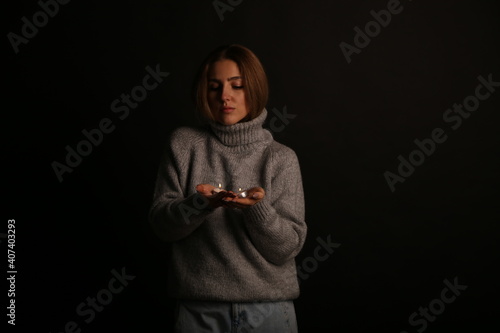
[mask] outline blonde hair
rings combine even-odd
[[[269,92],[267,76],[261,63],[255,54],[247,48],[241,45],[234,44],[219,47],[209,54],[203,63],[199,71],[197,80],[195,84],[195,100],[197,109],[204,118],[213,120],[213,115],[210,109],[207,97],[208,89],[208,75],[211,65],[216,62],[222,60],[231,60],[236,63],[241,74],[245,91],[246,102],[249,113],[242,121],[249,121],[259,116],[267,104]]]

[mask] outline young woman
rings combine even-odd
[[[207,124],[201,128],[182,127],[173,132],[163,160],[160,166],[150,214],[151,225],[160,239],[171,243],[171,258],[169,262],[168,290],[171,296],[177,299],[176,316],[176,332],[298,332],[293,301],[300,295],[294,258],[303,246],[307,229],[304,219],[304,196],[299,163],[293,150],[273,140],[271,133],[262,127],[267,115],[268,82],[261,63],[249,49],[239,45],[229,45],[217,49],[208,56],[201,69],[196,88],[197,107]]]

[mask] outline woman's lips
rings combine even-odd
[[[220,109],[222,110],[221,111],[224,113],[230,113],[234,111],[236,109],[232,107],[224,107]]]

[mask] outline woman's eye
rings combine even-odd
[[[212,86],[209,86],[209,90],[215,91],[219,89],[219,86],[214,86],[216,85]]]
[[[243,89],[243,86],[233,86],[233,89]]]

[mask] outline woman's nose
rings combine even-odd
[[[222,90],[221,95],[221,99],[222,101],[226,101],[230,100],[231,96],[230,94],[230,90],[229,87],[223,87]]]

